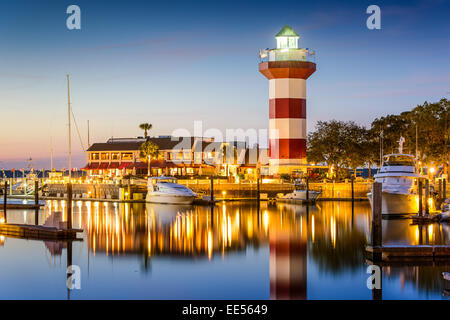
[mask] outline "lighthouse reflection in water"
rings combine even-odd
[[[73,227],[85,229],[82,235],[83,241],[73,242],[70,261],[81,268],[81,290],[72,290],[70,299],[338,299],[372,299],[372,292],[366,288],[367,266],[363,251],[370,234],[370,204],[366,202],[323,202],[308,206],[262,202],[259,207],[253,202],[234,202],[220,203],[214,206],[184,206],[153,204],[127,204],[76,201],[74,205]],[[0,280],[3,284],[0,288],[0,298],[66,299],[65,281],[67,246],[65,242],[33,241],[0,237]],[[383,267],[383,299],[441,299],[443,290],[440,275],[445,267],[400,265]],[[444,224],[432,224],[425,227],[411,225],[407,220],[383,220],[383,242],[393,244],[450,244],[449,227]],[[40,225],[62,210],[62,220],[67,217],[65,201],[48,201],[38,215]],[[7,214],[10,223],[34,223],[35,211],[12,211]]]

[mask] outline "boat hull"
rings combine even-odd
[[[147,202],[151,203],[172,204],[191,204],[195,201],[195,196],[181,195],[160,194],[155,192],[156,193],[151,193],[147,194],[146,201]]]
[[[418,199],[417,195],[412,194],[408,194],[392,193],[382,192],[382,214],[389,215],[395,215],[418,214]],[[371,205],[373,205],[372,196],[371,192],[368,195]]]
[[[287,194],[282,197],[277,197],[276,200],[280,202],[284,202],[297,203],[309,201],[315,201],[320,194],[320,192],[314,191],[309,191],[308,194],[308,201],[306,195],[306,190],[304,191],[296,191],[295,193],[291,193]]]

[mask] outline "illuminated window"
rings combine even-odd
[[[109,153],[101,153],[101,160],[109,160]]]
[[[281,49],[289,47],[288,46],[288,42],[286,37],[279,37],[281,38],[277,38],[277,48]]]
[[[286,25],[275,37],[277,41],[277,48],[280,49],[297,49],[298,47],[298,42],[299,36],[290,26]]]
[[[91,160],[99,160],[99,153],[92,153],[91,156]]]
[[[111,159],[114,160],[119,160],[120,158],[120,154],[117,152],[111,154]]]
[[[133,157],[132,153],[122,153],[122,160],[132,160],[133,158]]]

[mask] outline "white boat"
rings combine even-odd
[[[305,185],[298,181],[296,181],[295,184],[295,189],[293,192],[283,195],[282,194],[278,195],[277,194],[276,200],[280,202],[291,202],[293,203],[298,202],[311,201],[315,201],[320,194],[322,192],[316,191],[308,190],[308,194]]]
[[[185,186],[177,183],[177,179],[170,177],[161,176],[159,177],[150,177],[148,180],[148,187],[147,191],[146,202],[154,203],[177,204],[192,204],[197,195],[191,190]]]
[[[375,181],[382,184],[382,214],[389,215],[413,214],[418,213],[418,203],[417,182],[418,178],[427,179],[427,177],[418,173],[416,166],[416,160],[414,156],[409,154],[404,154],[402,148],[405,140],[402,136],[399,141],[399,153],[385,155],[383,159],[383,163],[378,173],[374,175]],[[372,206],[372,193],[367,194]]]

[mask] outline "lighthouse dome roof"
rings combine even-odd
[[[281,30],[281,31],[277,33],[275,37],[299,37],[299,36],[289,25],[285,25]]]

